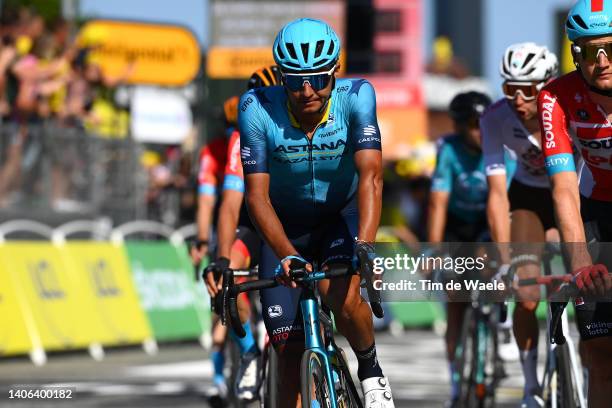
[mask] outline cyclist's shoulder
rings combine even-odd
[[[263,110],[285,109],[286,99],[286,95],[282,86],[271,86],[252,89],[246,92],[241,96],[239,104],[239,114],[247,114],[255,112],[259,112]]]
[[[541,93],[545,95],[549,93],[561,98],[568,96],[573,98],[576,92],[582,92],[586,91],[585,83],[578,71],[573,71],[571,72],[556,78],[550,82],[543,88]]]
[[[213,139],[204,145],[200,150],[200,157],[207,155],[220,156],[226,150],[228,145],[228,141],[226,137],[218,136]]]
[[[516,116],[510,105],[507,98],[504,97],[498,100],[486,108],[482,115],[480,119],[481,123],[490,124],[492,125],[498,123],[498,121],[507,119],[508,118],[514,119]]]
[[[336,80],[335,91],[337,97],[342,98],[347,98],[355,96],[358,98],[362,98],[365,97],[370,98],[374,96],[374,88],[372,84],[367,80],[362,78],[339,78]]]

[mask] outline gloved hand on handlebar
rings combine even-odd
[[[608,291],[612,290],[612,278],[610,275],[606,266],[602,264],[598,264],[594,265],[590,265],[580,268],[573,272],[574,277],[574,281],[578,289],[590,295],[596,295],[603,296]]]
[[[222,276],[224,271],[229,268],[230,262],[229,258],[221,257],[214,261],[209,264],[205,269],[203,273],[203,278],[206,284],[208,292],[211,298],[216,296],[222,289]]]
[[[281,260],[281,267],[277,271],[277,279],[279,283],[287,287],[296,288],[297,284],[292,280],[290,275],[290,271],[294,270],[305,269],[309,272],[312,272],[312,265],[299,255],[291,255],[286,257]]]

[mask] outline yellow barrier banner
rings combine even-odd
[[[36,242],[10,242],[2,245],[1,255],[4,268],[8,270],[16,294],[24,306],[22,310],[27,309],[31,315],[31,321],[35,326],[43,348],[47,350],[53,350],[79,348],[85,348],[95,340],[93,335],[95,328],[91,309],[87,308],[85,294],[75,286],[68,273],[59,250],[48,243]]]
[[[20,302],[18,289],[13,284],[9,271],[5,262],[0,262],[0,356],[5,355],[25,354],[37,347],[42,347],[36,328],[31,318],[31,314],[24,301]],[[5,249],[0,244],[0,253]],[[0,259],[4,258],[0,255]]]
[[[138,294],[133,282],[128,262],[122,248],[108,243],[84,242],[70,242],[60,247],[62,255],[72,274],[71,278],[75,281],[79,290],[89,301],[94,312],[93,318],[97,321],[98,327],[96,333],[101,344],[116,344],[139,343],[152,338],[152,333],[146,316],[139,302]]]
[[[127,82],[134,84],[153,84],[165,86],[183,86],[194,79],[199,70],[201,54],[199,45],[194,35],[187,29],[179,26],[134,22],[103,20],[96,20],[86,23],[79,33],[78,42],[80,46],[91,50],[89,61],[100,65],[104,73],[110,77],[127,77]]]

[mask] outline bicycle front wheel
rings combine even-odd
[[[302,407],[307,408],[331,408],[331,398],[330,385],[327,380],[325,364],[322,357],[313,350],[306,350],[303,355],[301,363],[301,369],[300,373],[301,379],[301,393]]]

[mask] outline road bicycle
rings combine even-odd
[[[307,272],[303,269],[291,271],[290,278],[302,288],[300,303],[305,336],[305,348],[301,362],[300,375],[302,407],[350,408],[363,408],[359,394],[351,376],[344,352],[336,343],[333,336],[333,325],[330,311],[325,305],[321,306],[315,283],[323,279],[335,279],[351,276],[355,272],[347,266],[337,266],[324,271]],[[235,285],[230,274],[227,280],[226,305],[231,324],[236,333],[241,337],[245,334],[239,319],[237,307],[237,298],[240,293],[273,288],[279,285],[276,279],[256,280]],[[380,294],[372,288],[373,274],[365,268],[364,275],[372,309],[377,317],[382,317],[383,313],[380,303]],[[275,383],[275,379],[268,375],[269,382]]]
[[[552,275],[552,268],[551,263],[554,256],[561,253],[552,246],[547,245],[542,261],[544,268],[544,275],[539,277],[519,280],[518,286],[545,285],[548,289],[550,301],[547,316],[547,343],[545,368],[542,381],[542,395],[547,407],[553,408],[564,407],[578,408],[587,407],[586,397],[584,392],[583,375],[575,345],[569,333],[568,317],[566,307],[568,300],[578,294],[578,290],[573,281],[572,274],[558,275]]]

